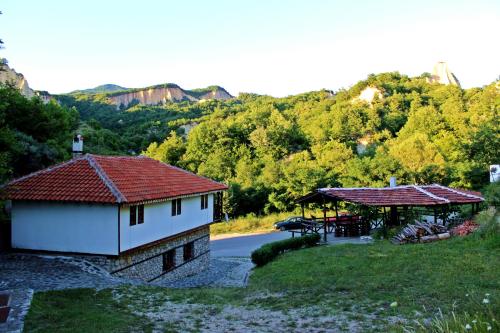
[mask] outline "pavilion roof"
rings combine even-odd
[[[478,203],[485,200],[480,193],[466,190],[451,188],[436,184],[430,185],[410,185],[380,188],[321,188],[297,200],[297,202],[307,202],[316,201],[321,197],[341,201],[349,202],[362,205],[371,206],[387,207],[394,206],[430,206],[456,204],[456,205]]]

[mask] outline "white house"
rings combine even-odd
[[[6,185],[5,192],[8,199],[12,200],[12,247],[16,249],[63,253],[86,258],[115,274],[140,278],[149,281],[159,278],[177,278],[207,268],[209,260],[209,225],[222,219],[222,191],[228,189],[225,185],[146,157],[101,156],[88,154],[15,180]]]

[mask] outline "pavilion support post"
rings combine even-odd
[[[397,207],[393,206],[392,206],[390,208],[390,226],[396,226],[398,221],[398,216]]]
[[[334,203],[335,209],[336,222],[337,221],[338,221],[339,216],[338,213],[338,202],[336,199]]]
[[[305,218],[305,205],[303,201],[301,204],[302,219],[304,220]]]
[[[327,220],[326,211],[327,213],[326,206],[324,200],[323,201],[323,216],[324,222],[323,220],[324,237],[324,241],[327,242]]]
[[[447,221],[448,211],[448,206],[443,206],[442,211],[443,226],[445,226]]]
[[[409,211],[408,213],[409,209],[408,206],[403,206],[403,213],[404,219],[403,223],[407,224],[410,222],[408,221]],[[401,218],[400,221],[401,223]]]
[[[383,207],[383,219],[384,227],[387,227],[387,216],[386,207]]]
[[[434,208],[434,223],[437,224],[437,210],[438,209]]]

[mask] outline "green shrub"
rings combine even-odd
[[[498,207],[496,208],[500,207],[500,181],[497,181],[486,186],[483,191],[482,190],[486,202],[489,206]]]
[[[375,229],[372,235],[373,239],[390,239],[400,233],[400,232],[404,226],[400,226],[390,227],[382,226],[381,228]]]
[[[475,221],[480,225],[478,232],[477,230],[477,235],[483,238],[492,238],[500,236],[500,216],[494,207],[491,207],[487,210],[482,211],[475,217]]]
[[[270,243],[264,245],[258,249],[252,252],[251,257],[252,261],[255,265],[259,267],[264,265],[271,261],[279,255],[287,251],[297,250],[306,247],[311,247],[316,245],[320,240],[320,234],[312,234],[296,238],[291,238],[283,240]]]
[[[321,238],[320,234],[313,234],[311,235],[305,236],[305,238],[303,239],[305,247],[312,247],[317,245]]]

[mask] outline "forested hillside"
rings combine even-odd
[[[399,183],[438,183],[460,187],[477,189],[488,183],[488,165],[499,161],[500,137],[498,119],[500,104],[500,88],[497,82],[481,88],[463,90],[456,86],[427,83],[425,75],[413,79],[395,72],[370,76],[349,89],[336,92],[320,91],[282,98],[244,94],[226,101],[217,101],[169,103],[162,106],[134,106],[122,111],[106,103],[105,96],[59,96],[59,100],[65,105],[78,108],[82,121],[80,131],[86,139],[87,152],[111,154],[142,153],[152,157],[231,184],[227,209],[231,213],[282,211],[293,207],[293,199],[315,188],[327,186],[386,186],[390,176],[396,176]],[[375,88],[374,100],[366,101],[358,98],[366,87]],[[194,128],[185,136],[185,124]]]
[[[28,99],[22,95],[18,87],[0,85],[0,184],[12,179],[41,169],[70,158],[71,154],[70,145],[79,121],[79,116],[77,110],[62,107],[54,101],[45,104],[39,97]]]

